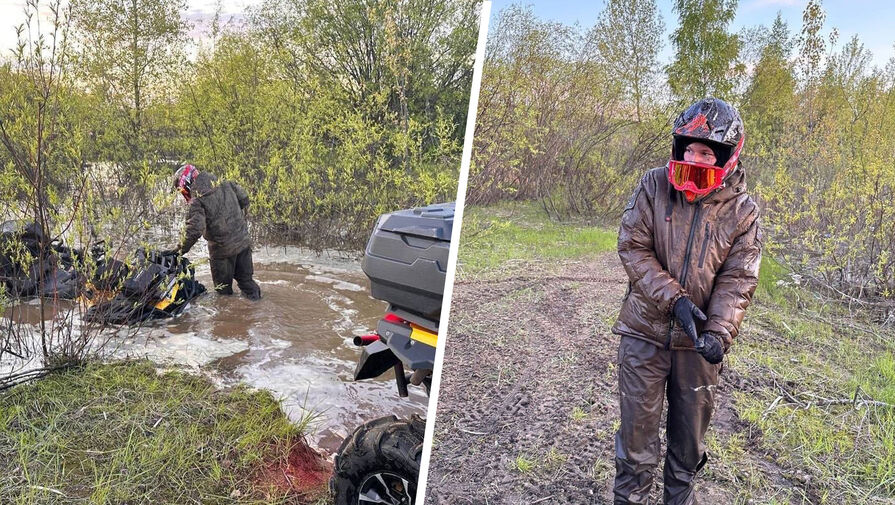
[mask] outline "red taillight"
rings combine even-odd
[[[406,322],[405,320],[399,317],[392,313],[387,313],[383,318],[383,320],[387,322],[401,324],[405,324]]]

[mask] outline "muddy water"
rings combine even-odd
[[[291,249],[262,249],[255,252],[255,278],[262,288],[263,300],[252,302],[240,296],[219,296],[213,293],[196,298],[184,313],[175,319],[160,321],[124,337],[125,330],[108,342],[117,357],[143,356],[161,364],[191,365],[223,385],[244,384],[271,392],[280,399],[287,414],[297,422],[309,415],[313,417],[309,439],[314,446],[330,454],[336,451],[342,439],[363,422],[386,415],[408,416],[414,413],[425,415],[427,398],[421,388],[410,387],[410,398],[399,398],[391,372],[378,379],[356,382],[351,379],[360,351],[350,342],[353,336],[372,332],[387,305],[369,296],[369,282],[361,270],[359,260],[308,254]],[[212,285],[209,269],[200,254],[189,254],[197,261],[196,278],[209,289]]]

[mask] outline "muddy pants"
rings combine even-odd
[[[251,248],[249,247],[234,256],[223,258],[210,258],[210,268],[215,291],[220,294],[233,295],[232,283],[235,278],[239,288],[247,298],[254,300],[261,299],[260,286],[252,279],[253,269]]]
[[[664,503],[671,505],[695,505],[697,501],[693,487],[695,475],[706,462],[704,438],[713,410],[713,391],[717,384],[721,365],[710,365],[696,351],[670,351],[649,342],[630,337],[621,337],[618,360],[621,424],[616,436],[616,476],[614,486],[614,504],[647,504],[660,452],[659,432],[664,400],[667,394],[668,410],[666,429],[667,449],[664,467]]]

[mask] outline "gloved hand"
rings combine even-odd
[[[701,347],[698,338],[696,326],[694,317],[706,322],[707,318],[703,312],[685,296],[678,299],[673,306],[673,314],[676,320],[681,326],[689,337],[693,340],[695,347]]]
[[[724,352],[723,345],[720,338],[714,334],[710,333],[704,333],[700,335],[701,346],[697,345],[697,350],[709,364],[718,364],[723,360]]]

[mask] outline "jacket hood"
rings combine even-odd
[[[705,200],[712,201],[716,201],[720,202],[729,200],[745,192],[747,187],[745,171],[741,162],[728,176],[723,188],[709,195]]]
[[[215,175],[205,172],[199,172],[191,188],[191,192],[195,198],[200,198],[213,192],[218,189],[217,177]]]

